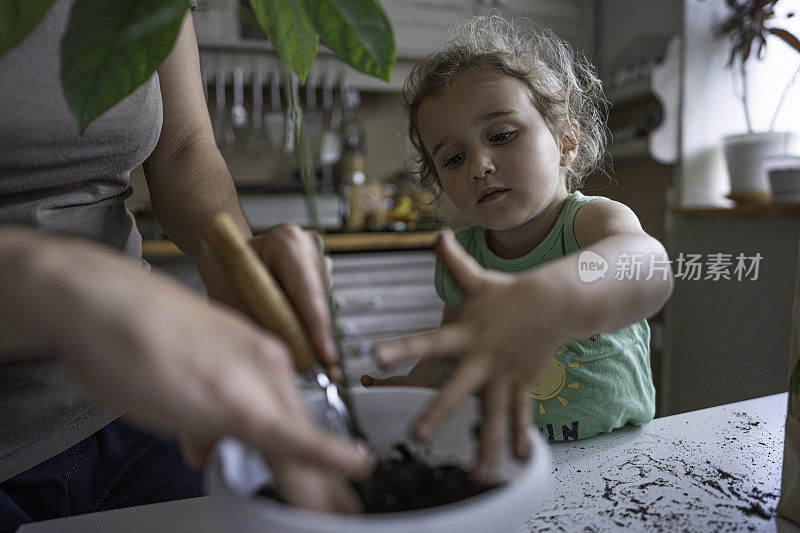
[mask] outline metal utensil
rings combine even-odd
[[[360,103],[360,93],[349,85],[343,76],[340,80],[340,97],[342,104],[343,115],[340,132],[345,151],[364,151],[364,143],[365,131],[361,122],[356,118],[355,111],[358,107]]]
[[[342,146],[341,138],[338,131],[341,123],[341,106],[334,105],[334,79],[330,76],[324,76],[322,82],[322,105],[323,113],[326,117],[330,117],[326,127],[321,134],[320,143],[319,158],[320,166],[325,167],[331,167],[338,162],[341,156]]]
[[[270,112],[264,115],[264,124],[268,140],[271,147],[275,149],[282,149],[285,141],[285,116],[281,109],[280,92],[280,78],[278,74],[273,72],[270,77]]]
[[[218,71],[216,74],[215,94],[216,100],[216,109],[213,126],[216,141],[219,148],[227,151],[231,148],[235,141],[235,135],[227,116],[226,95],[226,76],[224,71]]]
[[[285,112],[286,116],[285,129],[285,136],[284,151],[290,153],[294,151],[295,143],[295,119],[291,112],[291,108],[289,104],[289,98],[287,95],[287,106]],[[291,75],[292,94],[297,95],[298,93],[298,87],[299,83],[296,75]]]
[[[319,363],[298,316],[282,290],[229,215],[223,212],[211,216],[205,223],[204,236],[224,266],[255,319],[262,325],[285,341],[290,348],[297,371],[315,380],[326,391],[327,404],[326,417],[331,430],[340,434],[361,437],[348,408],[344,389],[331,382]]]
[[[263,103],[263,80],[261,71],[254,71],[252,80],[253,104],[252,118],[247,140],[247,149],[250,154],[257,155],[265,152],[265,142],[263,132],[262,101]]]
[[[306,139],[312,155],[312,160],[316,161],[319,154],[320,142],[324,119],[323,113],[317,109],[317,79],[310,73],[307,77],[305,87],[305,108],[303,117]]]
[[[233,83],[234,95],[233,104],[231,110],[231,119],[233,127],[238,128],[244,128],[248,126],[249,122],[249,115],[244,105],[244,75],[242,67],[235,67],[233,74]]]

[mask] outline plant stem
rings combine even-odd
[[[279,57],[279,62],[283,87],[286,95],[295,142],[295,149],[297,156],[303,185],[305,193],[306,205],[309,215],[311,227],[322,235],[324,230],[319,220],[316,185],[311,152],[307,142],[304,122],[297,86],[292,81],[294,74],[288,65],[283,59]]]
[[[306,204],[309,215],[311,227],[320,234],[324,234],[324,229],[321,224],[318,213],[317,187],[310,148],[307,142],[299,94],[297,86],[293,81],[295,74],[284,60],[278,57],[283,88],[286,94],[295,140],[295,149],[298,159],[305,195]],[[336,306],[333,300],[331,288],[328,284],[327,267],[325,260],[327,253],[323,251],[319,256],[319,271],[322,275],[329,301],[329,309],[331,322],[333,326],[337,354],[339,355],[343,368],[345,355],[342,346],[343,336],[338,324],[338,314]],[[346,373],[342,371],[342,387],[339,387],[340,397],[345,404],[352,420],[353,436],[364,439],[364,435],[349,397],[349,383]]]
[[[793,86],[797,78],[800,73],[800,64],[795,71],[793,75],[787,83],[783,91],[774,114],[770,123],[769,127],[769,131],[772,132],[773,130],[780,111],[785,100],[790,90]]]
[[[748,89],[746,69],[746,65],[745,61],[740,63],[740,68],[742,84],[742,93],[741,98],[743,106],[745,117],[748,133],[753,133],[753,130],[748,103]]]

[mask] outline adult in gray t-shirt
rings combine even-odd
[[[147,82],[95,121],[81,135],[63,97],[59,79],[59,46],[74,0],[57,0],[31,34],[0,58],[0,273],[0,469],[1,483],[84,440],[126,410],[133,420],[184,438],[191,458],[201,461],[210,446],[223,435],[233,434],[259,448],[267,460],[281,463],[287,479],[297,477],[295,466],[308,461],[321,467],[291,484],[288,499],[301,500],[300,489],[309,480],[326,494],[347,490],[326,471],[331,468],[364,474],[370,460],[349,443],[325,434],[309,421],[296,390],[286,346],[241,317],[209,303],[147,269],[141,261],[141,239],[123,202],[131,194],[130,171],[143,163],[155,212],[165,229],[186,255],[195,260],[211,295],[229,302],[236,302],[220,266],[203,245],[200,229],[209,213],[226,210],[245,234],[250,234],[225,165],[214,143],[200,81],[197,47],[188,14],[172,53]],[[285,227],[253,242],[270,261],[309,327],[317,352],[332,365],[335,353],[314,240],[294,227]],[[341,500],[304,498],[299,503],[330,509],[348,507]],[[101,407],[83,393],[84,389],[103,402]]]
[[[134,258],[141,256],[141,241],[132,216],[125,208],[124,201],[131,193],[129,178],[131,170],[142,163],[156,146],[161,128],[162,110],[158,76],[154,76],[118,105],[91,124],[84,136],[76,135],[76,121],[68,111],[59,81],[59,45],[70,2],[57,2],[44,19],[22,43],[0,58],[0,176],[0,223],[28,226],[48,234],[87,238],[122,251]],[[73,384],[61,362],[44,351],[36,357],[12,358],[0,363],[0,480],[4,480],[50,457],[95,432],[120,414],[101,409],[87,400]]]

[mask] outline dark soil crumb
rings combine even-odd
[[[584,498],[579,501],[570,501],[571,489],[565,488],[548,501],[545,508],[526,522],[526,531],[614,531],[623,528],[639,531],[757,531],[762,529],[764,522],[772,519],[779,496],[774,486],[765,485],[764,469],[774,467],[767,444],[774,437],[769,431],[753,446],[744,446],[732,438],[752,431],[765,432],[766,422],[742,412],[736,412],[731,423],[721,422],[719,430],[730,434],[719,434],[717,448],[699,449],[693,441],[656,435],[645,436],[646,444],[633,453],[621,448],[602,465],[602,472],[593,473],[578,453],[567,457],[576,460],[572,478],[562,477],[562,482],[576,484]],[[726,467],[728,456],[739,456],[742,464],[752,465],[752,470]],[[690,460],[699,453],[698,459]]]
[[[463,468],[453,465],[441,465],[433,468],[422,459],[414,456],[405,445],[399,444],[394,447],[399,453],[399,457],[382,458],[371,477],[354,485],[357,492],[361,499],[366,513],[384,513],[409,511],[429,508],[456,502],[482,493],[501,485],[480,483],[472,479]],[[272,486],[266,486],[259,491],[259,495],[280,501],[284,501]]]
[[[401,454],[400,458],[382,459],[371,477],[356,486],[367,513],[398,512],[428,508],[455,502],[474,496],[498,486],[474,481],[465,470],[455,465],[444,465],[433,467],[413,456],[403,444],[395,447]]]
[[[742,506],[736,506],[736,508],[741,510],[745,514],[749,516],[757,516],[765,520],[768,520],[772,518],[773,514],[772,512],[768,512],[762,507],[760,503],[756,502],[751,502],[748,507]]]

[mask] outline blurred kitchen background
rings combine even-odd
[[[445,224],[458,228],[464,224],[447,203],[422,189],[411,172],[400,90],[412,64],[444,41],[454,20],[491,10],[509,18],[525,17],[554,31],[595,62],[606,87],[611,137],[605,169],[589,178],[583,193],[607,196],[627,204],[637,213],[646,231],[666,244],[674,262],[681,254],[761,254],[757,279],[679,279],[668,307],[652,319],[652,363],[660,416],[785,391],[800,230],[800,187],[766,201],[734,202],[722,147],[723,136],[746,131],[739,95],[727,64],[729,44],[712,36],[712,28],[729,14],[726,0],[381,0],[394,26],[399,57],[390,83],[372,79],[345,66],[323,47],[304,86],[299,87],[320,189],[320,211],[328,248],[334,259],[334,300],[339,309],[349,375],[356,379],[364,372],[377,372],[367,353],[373,341],[430,329],[438,325],[442,307],[433,289],[433,255],[428,245],[434,230]],[[194,17],[207,102],[217,142],[236,183],[248,219],[256,232],[283,221],[308,223],[274,50],[235,1],[201,0]],[[202,292],[202,285],[193,267],[169,242],[152,215],[145,181],[140,169],[133,175],[134,193],[127,205],[135,213],[144,238],[144,258]],[[751,97],[756,130],[766,130],[777,97],[800,64],[800,55],[782,42],[769,41],[767,57],[751,67]],[[800,88],[792,86],[773,129],[800,132]],[[798,0],[781,0],[780,12],[800,8]],[[780,26],[796,29],[799,16]]]

